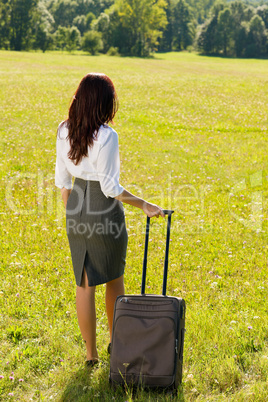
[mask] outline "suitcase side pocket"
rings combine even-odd
[[[145,315],[141,312],[135,314],[128,313],[120,315],[115,321],[114,331],[116,332],[116,342],[114,338],[113,341],[111,359],[111,379],[122,384],[125,380],[126,383],[141,384],[152,386],[170,386],[174,380],[174,362],[176,358],[176,347],[175,343],[176,327],[174,320],[170,317],[160,316],[152,316],[149,312]]]

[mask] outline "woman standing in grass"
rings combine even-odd
[[[76,91],[70,107],[68,119],[60,124],[57,133],[57,153],[55,179],[56,186],[60,188],[62,196],[66,209],[66,226],[77,288],[76,295],[76,304],[78,321],[82,336],[86,343],[87,355],[86,364],[93,367],[98,361],[98,355],[96,345],[96,325],[95,292],[96,285],[106,283],[106,309],[110,334],[111,339],[114,305],[117,295],[124,294],[124,273],[127,244],[127,234],[122,201],[141,209],[150,217],[165,216],[161,208],[133,195],[121,186],[119,182],[120,165],[117,133],[107,124],[113,120],[118,108],[117,95],[112,81],[105,74],[90,73],[83,78]],[[72,177],[76,178],[72,188]]]

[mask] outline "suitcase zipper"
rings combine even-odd
[[[160,300],[147,300],[149,301],[141,300],[142,301],[137,300],[133,300],[129,299],[126,297],[122,297],[119,301],[123,303],[125,303],[137,305],[156,305],[156,303],[161,303],[161,305],[169,305],[173,303],[171,300],[164,300],[166,301]]]

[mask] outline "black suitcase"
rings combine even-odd
[[[166,296],[166,290],[171,218],[173,211],[164,210],[168,217],[166,245],[163,282],[162,295],[153,295],[145,294],[145,289],[150,218],[147,217],[141,295],[124,295],[118,296],[115,304],[111,350],[109,379],[112,385],[131,385],[136,386],[141,385],[145,387],[158,388],[176,389],[182,380],[183,351],[185,327],[185,301],[181,298]]]

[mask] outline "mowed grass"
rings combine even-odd
[[[209,58],[187,53],[158,55],[149,60],[100,56],[92,57],[81,54],[0,52],[0,99],[1,121],[0,127],[1,229],[1,332],[0,393],[2,400],[31,401],[172,401],[266,401],[268,397],[268,337],[267,266],[268,232],[267,108],[268,82],[267,61]],[[115,128],[119,134],[121,163],[121,183],[129,190],[163,207],[174,209],[171,237],[167,294],[184,298],[187,304],[183,383],[175,396],[139,390],[136,394],[130,389],[113,391],[108,384],[109,362],[106,350],[109,341],[104,301],[105,286],[99,286],[97,291],[98,345],[101,362],[98,369],[89,373],[84,369],[85,349],[78,327],[75,306],[75,285],[65,227],[64,211],[59,192],[54,186],[55,146],[57,125],[66,117],[71,98],[81,78],[91,71],[105,72],[114,80],[120,101],[120,108],[115,120]],[[145,217],[141,211],[125,206],[129,240],[125,279],[127,293],[140,293]],[[164,252],[165,222],[160,219],[153,222],[149,252],[147,293],[161,293]]]

